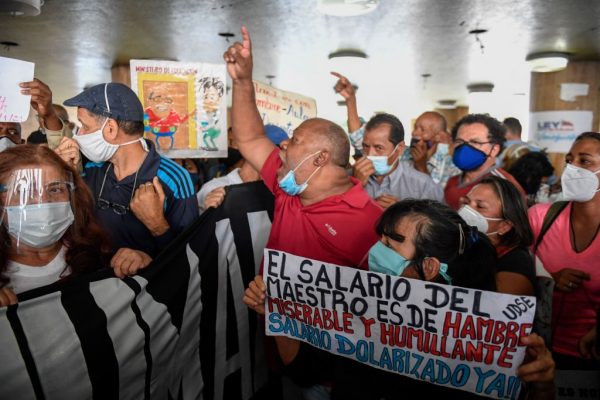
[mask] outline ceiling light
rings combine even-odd
[[[11,41],[2,41],[0,44],[6,51],[10,51],[11,48],[14,48],[19,46],[19,44],[15,42]]]
[[[343,49],[330,53],[328,56],[330,64],[330,70],[340,73],[348,78],[352,82],[358,78],[359,74],[364,73],[366,66],[367,54],[362,51],[354,49]]]
[[[343,17],[362,15],[374,11],[378,5],[378,0],[317,0],[317,8],[319,12],[327,15]]]
[[[438,103],[438,107],[436,108],[443,109],[456,109],[456,100],[446,99],[442,100],[439,100]]]
[[[471,93],[483,93],[492,92],[495,86],[491,83],[474,83],[468,85],[467,88],[470,94]]]
[[[497,109],[497,104],[495,96],[493,94],[494,84],[487,82],[483,82],[479,83],[474,83],[467,86],[469,92],[467,100],[469,108],[469,113],[475,114],[482,113],[487,113],[491,115],[494,115]]]
[[[39,15],[41,11],[41,7],[45,2],[42,0],[2,0],[0,3],[0,14],[9,14],[13,16],[35,16]]]
[[[526,60],[529,65],[532,72],[553,72],[565,69],[568,63],[568,54],[564,53],[556,52],[547,52],[543,53],[537,53],[527,56]]]
[[[225,38],[228,43],[230,42],[230,38],[234,37],[235,35],[234,33],[228,32],[219,32],[218,35]]]
[[[361,58],[365,59],[368,57],[367,54],[360,50],[352,49],[343,49],[335,52],[330,53],[328,56],[329,59],[338,58]]]

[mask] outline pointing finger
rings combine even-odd
[[[246,49],[249,51],[251,51],[252,47],[251,39],[247,28],[246,26],[242,26],[241,29],[243,45],[244,49]]]

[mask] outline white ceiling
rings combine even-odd
[[[36,76],[50,84],[54,91],[56,100],[61,101],[81,91],[84,86],[110,80],[110,66],[136,58],[164,58],[182,61],[219,62],[228,44],[217,32],[232,31],[239,39],[239,26],[246,23],[253,38],[255,58],[255,79],[267,81],[266,75],[275,75],[272,84],[282,89],[298,92],[316,99],[320,116],[342,122],[345,118],[345,109],[337,105],[338,98],[332,90],[335,80],[330,74],[329,53],[342,48],[356,48],[368,53],[366,65],[357,72],[346,72],[358,86],[360,114],[368,118],[375,110],[395,113],[406,123],[423,111],[435,107],[438,100],[453,99],[462,104],[467,104],[467,84],[485,81],[495,84],[494,92],[505,107],[501,111],[492,110],[499,118],[528,109],[529,75],[524,59],[529,53],[544,51],[560,51],[572,53],[574,59],[598,59],[600,52],[600,0],[381,0],[378,8],[370,14],[345,18],[322,15],[316,9],[316,0],[139,0],[46,0],[41,15],[34,17],[0,16],[0,41],[15,41],[21,46],[8,50],[0,47],[0,55],[36,62]],[[480,37],[484,50],[468,31],[479,28],[488,29]],[[421,74],[432,74],[426,80]]]

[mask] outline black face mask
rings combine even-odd
[[[238,150],[231,147],[228,147],[228,157],[224,160],[224,164],[225,164],[227,168],[229,168],[236,164],[238,162],[244,158]]]

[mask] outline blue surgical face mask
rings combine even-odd
[[[379,240],[375,245],[372,246],[369,252],[368,262],[370,271],[382,273],[395,276],[400,276],[409,265],[410,265],[411,261],[407,259],[392,249]]]
[[[279,186],[283,191],[289,195],[294,196],[301,194],[305,190],[308,185],[308,182],[321,167],[319,166],[308,178],[303,184],[297,184],[295,176],[295,171],[307,160],[311,157],[315,155],[321,153],[318,151],[303,159],[294,169],[289,171],[279,182]]]
[[[487,156],[484,152],[474,147],[467,143],[463,143],[455,148],[452,160],[455,165],[461,170],[466,172],[478,169],[480,167],[486,162]]]
[[[397,144],[392,151],[388,156],[366,156],[373,164],[375,171],[375,175],[379,176],[388,174],[392,169],[395,164],[399,160],[399,156],[392,164],[388,164],[389,157],[391,157],[397,148],[398,146]]]
[[[413,261],[407,259],[392,249],[379,240],[369,251],[369,270],[375,272],[382,273],[394,276],[401,276],[405,270],[411,263]],[[440,263],[439,274],[445,279],[448,284],[451,284],[452,280],[450,276],[447,274],[448,266],[446,263]]]

